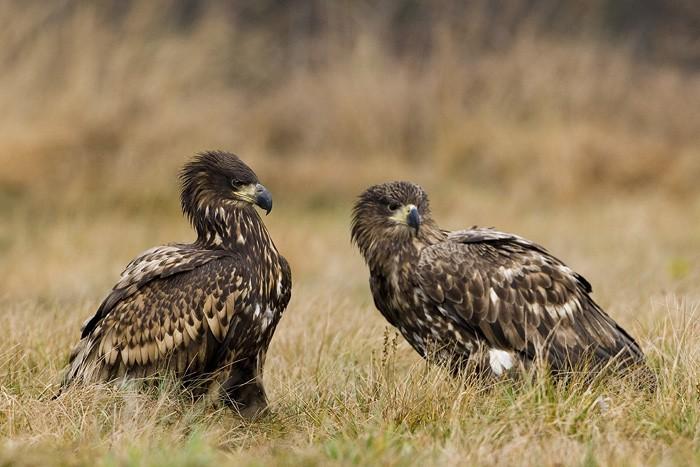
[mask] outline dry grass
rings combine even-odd
[[[489,52],[457,41],[451,32],[436,28],[436,47],[429,55],[393,55],[374,24],[297,52],[292,69],[280,68],[272,38],[230,28],[222,15],[212,10],[185,32],[174,33],[155,24],[161,4],[143,2],[132,8],[120,28],[106,28],[96,7],[81,7],[58,19],[40,3],[21,8],[8,2],[0,10],[0,217],[0,459],[0,465],[72,465],[337,464],[440,465],[491,464],[583,465],[700,464],[700,294],[700,192],[697,181],[700,170],[700,76],[687,70],[635,61],[625,49],[588,39],[557,41],[524,32],[508,47]],[[431,193],[435,215],[446,229],[489,224],[539,241],[591,280],[597,301],[639,339],[660,379],[659,390],[651,396],[638,393],[630,382],[603,381],[590,388],[562,388],[546,380],[488,385],[450,379],[440,368],[427,367],[401,339],[396,340],[370,301],[365,267],[349,242],[348,222],[353,196],[370,183],[395,178],[415,179]],[[275,196],[275,211],[265,219],[277,244],[292,265],[295,283],[292,300],[270,348],[265,378],[273,408],[269,416],[251,423],[189,399],[169,383],[147,394],[127,388],[90,387],[51,401],[46,396],[78,335],[79,324],[93,312],[128,260],[149,246],[193,237],[177,207],[175,173],[182,161],[197,150],[219,147],[234,150],[248,160]]]

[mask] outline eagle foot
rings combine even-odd
[[[257,417],[267,410],[268,404],[266,393],[260,377],[255,370],[247,367],[233,369],[229,377],[222,385],[220,389],[220,396],[224,403],[245,418],[249,419]]]

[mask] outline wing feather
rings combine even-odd
[[[447,311],[456,324],[480,331],[491,346],[524,354],[531,358],[535,358],[534,352],[542,350],[555,367],[563,367],[589,353],[601,360],[620,354],[636,359],[643,358],[637,343],[590,298],[591,287],[588,282],[551,255],[542,247],[521,237],[489,229],[473,229],[450,233],[447,240],[422,250],[417,270],[418,282],[427,301]]]
[[[130,262],[122,273],[119,280],[110,293],[101,304],[94,316],[87,321],[83,327],[81,337],[85,337],[94,329],[98,322],[106,316],[118,303],[128,298],[154,279],[165,278],[180,273],[190,271],[211,261],[230,255],[226,250],[202,250],[189,245],[174,244],[156,247],[147,250]]]
[[[87,375],[85,368],[79,369],[76,365],[96,365],[100,375],[104,373],[115,377],[121,374],[148,375],[153,370],[164,367],[175,368],[178,373],[204,368],[217,349],[207,345],[210,338],[220,342],[226,337],[226,333],[233,316],[247,308],[242,300],[245,281],[241,281],[234,257],[223,257],[216,261],[209,261],[192,270],[163,278],[153,279],[138,290],[115,304],[109,313],[97,322],[90,333],[84,339],[88,343],[90,357],[75,363],[69,374],[69,379],[80,371]]]

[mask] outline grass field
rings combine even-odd
[[[700,89],[699,73],[670,64],[640,61],[624,46],[584,39],[554,40],[524,33],[496,53],[470,48],[438,29],[435,49],[427,56],[397,57],[388,51],[376,27],[329,39],[307,64],[301,51],[294,69],[275,68],[269,36],[233,33],[214,10],[182,34],[153,27],[159,7],[142,5],[117,28],[105,28],[94,8],[78,8],[58,17],[34,4],[20,8],[18,3],[0,6],[0,108],[0,216],[0,465],[368,465],[700,465]],[[631,382],[613,380],[565,388],[548,381],[483,383],[453,379],[441,369],[427,366],[387,325],[372,304],[365,266],[348,238],[353,198],[369,184],[399,178],[418,182],[430,193],[435,217],[444,228],[458,229],[477,224],[515,232],[542,244],[591,281],[596,301],[639,340],[660,382],[655,394],[640,393]],[[154,245],[194,238],[178,209],[177,168],[196,151],[216,148],[238,152],[273,193],[276,208],[264,219],[278,247],[291,263],[294,281],[292,299],[269,349],[265,379],[272,410],[262,419],[245,422],[226,410],[191,400],[167,381],[150,393],[104,386],[76,389],[53,401],[49,398],[85,318],[92,314],[131,257]]]

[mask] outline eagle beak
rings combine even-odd
[[[255,204],[262,209],[266,211],[266,215],[269,214],[272,209],[272,195],[263,185],[259,183],[255,185]]]
[[[416,206],[412,205],[407,206],[409,207],[406,219],[406,223],[411,227],[415,229],[416,233],[418,232],[421,222],[421,217]]]

